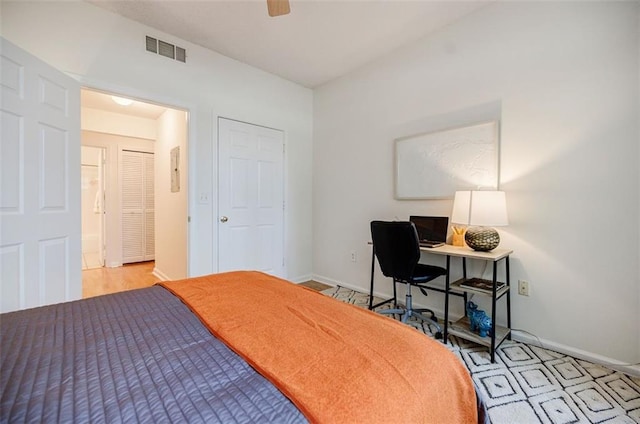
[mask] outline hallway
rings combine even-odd
[[[151,286],[161,280],[152,274],[155,263],[154,261],[149,261],[125,265],[121,267],[113,268],[104,267],[84,270],[82,272],[83,298],[93,297],[95,296]]]

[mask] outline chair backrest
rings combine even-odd
[[[411,279],[416,265],[420,258],[419,240],[416,229],[413,223],[402,221],[371,221],[371,232],[373,244],[373,248],[383,274],[387,277],[393,278],[404,281]]]

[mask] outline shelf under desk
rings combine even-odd
[[[420,248],[424,253],[446,256],[445,297],[445,310],[443,334],[443,342],[447,342],[449,334],[487,346],[490,350],[491,361],[495,363],[495,350],[503,341],[511,336],[510,283],[509,257],[514,251],[507,249],[497,249],[487,252],[475,251],[467,247],[460,247],[447,245],[434,248]],[[466,316],[453,323],[449,323],[449,295],[464,296],[466,309],[467,295],[471,293],[491,297],[491,318],[492,322],[491,335],[486,337],[481,337],[469,330],[469,320]],[[484,290],[468,287],[462,287],[461,284],[467,280],[466,259],[474,259],[492,262],[493,273],[490,282],[491,290]],[[496,325],[496,301],[502,297],[506,297],[507,317],[507,327]],[[451,257],[462,257],[463,278],[454,282],[450,282]],[[506,273],[506,280],[504,286],[498,288],[497,267],[499,261],[504,261]]]

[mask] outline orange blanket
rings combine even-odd
[[[468,372],[461,362],[439,342],[429,339],[414,329],[388,318],[339,301],[280,279],[257,272],[232,272],[160,284],[182,299],[213,333],[283,392],[312,423],[471,423],[477,420],[475,391]]]

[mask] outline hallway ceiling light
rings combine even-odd
[[[124,106],[128,106],[132,104],[133,102],[133,100],[116,96],[111,96],[114,102],[120,105]]]

